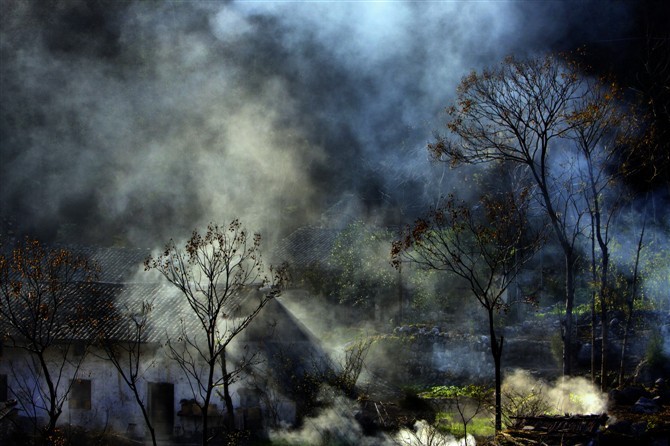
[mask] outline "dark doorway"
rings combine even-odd
[[[149,395],[149,411],[151,422],[157,435],[163,437],[172,435],[174,420],[174,385],[171,383],[154,383],[150,382],[148,387]]]
[[[0,402],[4,402],[8,400],[8,382],[7,375],[0,375]]]

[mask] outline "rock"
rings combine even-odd
[[[640,421],[631,424],[631,428],[630,431],[631,435],[635,436],[636,437],[640,437],[646,433],[648,428],[647,422],[645,421]]]
[[[626,387],[620,390],[616,389],[610,391],[610,398],[616,403],[622,405],[633,405],[636,401],[642,397],[651,397],[651,394],[647,390],[640,386],[629,386],[631,387]]]
[[[655,381],[653,388],[651,390],[651,394],[655,397],[654,399],[658,398],[660,404],[670,404],[670,389],[663,378],[660,378]]]
[[[640,414],[654,414],[659,412],[661,408],[657,401],[644,397],[640,397],[633,406],[631,410],[632,412]]]
[[[662,363],[655,363],[651,364],[645,359],[640,362],[636,368],[634,374],[634,382],[637,384],[651,385],[661,377],[665,376],[668,371],[670,371],[670,361]]]
[[[625,434],[629,435],[631,432],[632,420],[622,420],[608,425],[606,430],[620,434]]]
[[[622,399],[621,390],[617,389],[613,389],[609,391],[608,396],[608,400],[617,404],[622,404]]]

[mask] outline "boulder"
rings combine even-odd
[[[622,405],[631,405],[633,404],[642,397],[650,398],[652,395],[644,388],[640,386],[631,386],[620,389],[614,389],[609,392],[609,398],[617,404]]]
[[[646,433],[648,428],[648,425],[646,421],[639,421],[631,424],[631,434],[635,437],[640,437]]]
[[[661,408],[658,401],[654,400],[644,397],[640,397],[635,403],[631,409],[632,412],[639,414],[654,414],[660,412]]]
[[[637,384],[642,384],[650,386],[654,384],[657,379],[665,376],[670,370],[670,360],[659,363],[651,363],[645,359],[640,362],[637,366],[634,373],[634,382]]]
[[[619,434],[631,435],[632,420],[620,420],[622,421],[617,421],[607,426],[607,431]]]
[[[666,381],[662,378],[660,378],[655,381],[653,388],[651,390],[651,395],[654,396],[654,400],[658,399],[659,403],[663,405],[670,404],[670,387],[666,383]]]

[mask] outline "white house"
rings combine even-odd
[[[69,339],[65,339],[45,356],[50,364],[61,376],[53,376],[61,395],[67,394],[58,423],[84,426],[88,429],[105,428],[135,436],[146,436],[144,418],[132,392],[96,342],[101,337],[125,345],[135,342],[134,325],[127,315],[141,313],[143,302],[153,302],[140,346],[142,362],[140,367],[139,394],[147,408],[152,423],[160,437],[192,435],[200,428],[200,409],[190,402],[196,398],[186,375],[176,362],[168,357],[166,339],[179,340],[182,326],[188,333],[198,333],[201,329],[177,288],[168,284],[136,281],[141,275],[136,274],[146,253],[126,250],[98,249],[88,254],[101,265],[102,274],[98,281],[80,285],[68,301],[70,312],[85,310],[95,316],[96,323],[84,326]],[[35,373],[34,357],[20,347],[21,338],[12,335],[11,329],[5,326],[2,331],[4,338],[0,352],[0,400],[17,399],[20,416],[27,420],[38,418],[38,425],[45,425],[45,400],[39,390],[44,381],[40,373]],[[318,351],[313,339],[276,298],[265,307],[246,335],[237,341],[240,348],[261,350],[281,342],[298,348],[301,356],[311,350]],[[249,391],[248,384],[241,380],[233,385],[232,394],[239,428],[257,423],[263,404],[254,391]],[[211,426],[223,421],[225,406],[216,391],[208,411]],[[287,422],[295,412],[290,403],[281,401]],[[63,356],[63,347],[68,347],[67,357]],[[232,360],[236,356],[233,347]]]

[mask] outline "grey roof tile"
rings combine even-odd
[[[290,267],[296,269],[304,269],[314,266],[329,267],[329,259],[334,246],[342,230],[311,227],[302,227],[293,232],[287,237],[279,242],[273,253],[273,260],[278,261],[287,261]]]
[[[149,282],[153,280],[150,275],[144,272],[144,261],[151,253],[150,249],[111,247],[65,247],[76,253],[84,255],[99,266],[100,270],[98,276],[98,281],[108,283]]]
[[[143,338],[144,342],[162,342],[168,337],[176,338],[180,335],[182,327],[189,333],[197,333],[201,331],[200,323],[188,306],[182,292],[170,284],[156,283],[130,283],[124,284],[91,282],[71,284],[72,289],[65,301],[65,306],[60,311],[61,321],[77,320],[76,329],[72,332],[67,332],[66,339],[93,341],[98,335],[117,341],[133,341],[135,334],[135,327],[129,316],[141,314],[143,302],[151,302],[153,307],[148,318],[148,323]],[[229,302],[229,307],[236,308],[245,300],[245,296],[233,296]],[[17,333],[4,324],[3,333]]]

